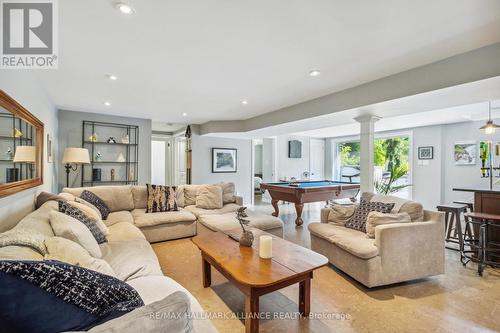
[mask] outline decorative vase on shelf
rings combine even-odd
[[[6,153],[5,151],[6,159],[7,160],[13,160],[14,154],[12,150],[12,147],[9,146],[7,149]]]
[[[129,136],[127,133],[126,135],[122,137],[121,142],[124,144],[129,144],[130,142]]]
[[[102,156],[101,152],[98,151],[96,154],[95,159],[96,162],[98,162],[102,161]]]
[[[114,181],[115,179],[116,174],[115,169],[111,169],[110,174],[111,181]]]
[[[114,137],[109,137],[107,141],[107,143],[111,143],[115,144],[116,143],[116,139],[115,141]]]
[[[93,133],[93,134],[89,136],[88,140],[91,142],[96,142],[98,141],[98,137],[97,133]]]
[[[19,130],[20,129],[14,128],[13,133],[13,137],[15,138],[19,138],[23,137],[23,133]]]
[[[126,162],[126,160],[123,154],[123,153],[120,152],[118,157],[116,161],[119,162]]]

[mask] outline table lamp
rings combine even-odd
[[[65,149],[63,156],[62,163],[65,164],[66,173],[67,187],[69,187],[69,175],[71,170],[76,171],[78,167],[78,164],[90,164],[90,161],[88,149],[84,148],[77,148],[71,147]]]
[[[13,160],[14,163],[27,163],[29,168],[31,177],[32,177],[33,165],[36,161],[36,146],[18,146],[17,148],[16,146],[15,154]]]

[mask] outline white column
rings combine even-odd
[[[374,192],[374,123],[382,118],[372,115],[364,115],[353,119],[360,123],[360,181],[361,193],[366,192]]]

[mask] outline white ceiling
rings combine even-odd
[[[110,1],[98,0],[59,1],[59,70],[36,71],[37,76],[59,108],[149,118],[159,122],[186,123],[203,123],[209,120],[243,119],[304,101],[500,41],[500,0],[449,0],[427,1],[403,0],[354,1],[332,0],[301,1],[297,0],[257,0],[249,1],[227,0],[179,1],[167,0],[130,1],[137,12],[129,18],[116,11]],[[319,69],[323,73],[318,77],[308,77],[310,69]],[[117,82],[106,79],[105,74],[118,75]],[[112,102],[111,107],[104,107],[103,101]],[[244,98],[250,103],[245,106],[240,103]]]

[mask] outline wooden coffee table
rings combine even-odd
[[[223,233],[219,232],[195,236],[192,240],[201,251],[202,261],[203,286],[206,288],[211,286],[211,266],[214,267],[239,289],[245,294],[245,332],[250,333],[258,332],[259,318],[259,297],[299,282],[299,311],[302,316],[308,316],[310,312],[311,279],[313,278],[313,271],[327,264],[327,258],[309,249],[300,246],[260,230],[248,227],[254,234],[255,240],[252,247],[244,247]],[[259,244],[259,238],[262,234],[273,237],[273,257],[269,259],[261,259],[258,254]],[[228,234],[239,235],[242,228],[229,231]]]

